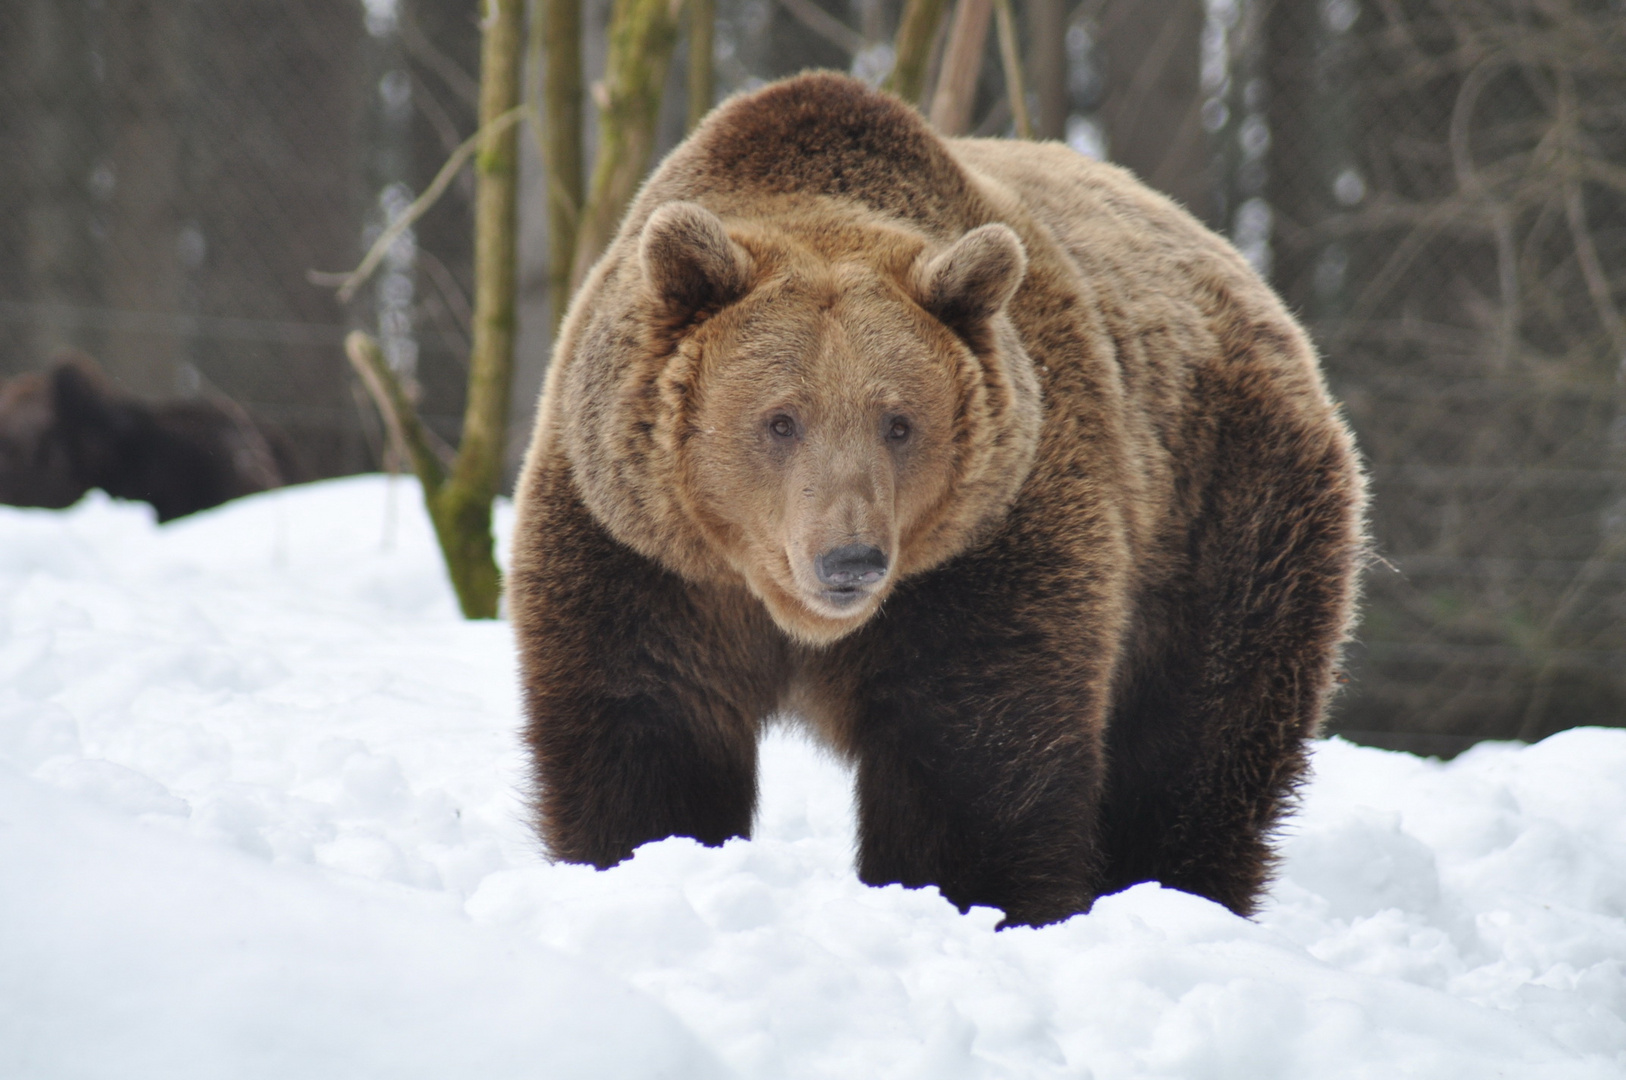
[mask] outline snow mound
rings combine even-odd
[[[1138,886],[1057,927],[993,932],[997,911],[958,912],[932,890],[868,889],[853,874],[849,774],[788,729],[767,738],[757,837],[712,850],[679,838],[647,846],[611,872],[545,863],[527,826],[512,643],[507,624],[459,621],[413,483],[364,476],[272,492],[159,528],[147,508],[94,496],[65,514],[0,508],[0,1076],[31,1077],[802,1077],[1041,1078],[1626,1077],[1626,730],[1578,729],[1531,747],[1488,743],[1447,764],[1330,741],[1319,745],[1302,810],[1283,835],[1283,870],[1264,913],[1252,922],[1178,891]]]

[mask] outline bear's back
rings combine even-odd
[[[1247,356],[1270,365],[1314,399],[1326,398],[1310,342],[1271,289],[1232,246],[1172,200],[1145,185],[1126,169],[1083,156],[1060,144],[988,139],[953,139],[947,143],[957,161],[996,203],[1012,204],[1052,237],[1078,271],[1085,295],[1096,305],[1118,347],[1132,399],[1140,377],[1157,380],[1158,372],[1138,370],[1143,364],[1183,367],[1194,359]],[[1269,348],[1259,349],[1261,331]]]
[[[1079,399],[1113,398],[1126,452],[1115,475],[1132,544],[1164,555],[1141,561],[1140,573],[1153,580],[1175,562],[1210,485],[1230,483],[1214,441],[1230,417],[1257,413],[1259,401],[1267,402],[1277,431],[1348,444],[1307,335],[1235,248],[1170,199],[1147,187],[1125,169],[1085,157],[1060,144],[954,138],[947,147],[997,216],[1019,230],[1034,256],[1017,324],[1044,376],[1047,407],[1038,471],[1063,473],[1100,455],[1082,444],[1093,422],[1077,422]],[[1047,321],[1071,325],[1072,346],[1047,347]],[[1102,371],[1110,369],[1117,391],[1102,390]]]

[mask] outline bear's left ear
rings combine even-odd
[[[642,270],[653,291],[673,309],[687,316],[704,309],[715,309],[736,300],[748,290],[755,267],[750,255],[728,236],[720,219],[700,205],[681,201],[664,204],[651,215],[642,232],[639,251]]]
[[[1014,231],[1004,224],[991,223],[973,230],[927,263],[920,273],[921,305],[951,328],[962,333],[970,332],[1003,309],[1023,281],[1026,271],[1026,256],[1021,243]]]

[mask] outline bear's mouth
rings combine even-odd
[[[760,594],[766,599],[769,592],[777,593],[786,615],[801,626],[792,631],[815,641],[833,640],[869,618],[876,610],[878,599],[888,591],[893,576],[881,568],[864,568],[863,572],[847,573],[835,580],[820,580],[814,560],[794,557],[790,551],[782,551],[777,569],[771,573],[772,588]],[[836,574],[827,568],[826,578]]]
[[[850,608],[871,595],[871,590],[861,586],[843,586],[822,589],[819,595],[828,604],[839,609]]]
[[[885,590],[887,582],[883,580],[875,583],[855,583],[836,585],[827,585],[802,591],[803,605],[823,617],[844,623],[865,618],[874,610],[874,602]]]
[[[789,557],[782,557],[781,565],[749,580],[753,591],[766,605],[772,618],[785,633],[811,646],[825,646],[854,631],[876,612],[880,599],[888,590],[890,576],[872,584],[849,582],[834,585],[799,579]]]

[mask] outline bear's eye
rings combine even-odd
[[[894,418],[888,429],[888,438],[892,441],[902,441],[908,438],[911,433],[911,428],[908,422],[901,418]]]
[[[795,433],[795,423],[790,417],[781,414],[775,416],[769,423],[769,430],[775,437],[783,439],[791,438]]]

